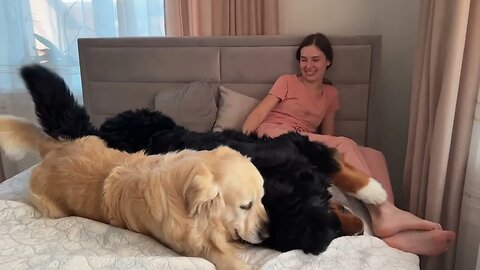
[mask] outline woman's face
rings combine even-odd
[[[323,52],[314,45],[310,45],[302,48],[300,52],[300,61],[299,63],[302,76],[306,81],[311,82],[317,82],[322,81],[325,73],[326,69],[330,64]]]

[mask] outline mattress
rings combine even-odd
[[[88,219],[77,217],[54,219],[45,218],[29,204],[28,185],[31,168],[0,184],[0,269],[176,269],[215,269],[214,265],[202,258],[188,257],[181,256],[149,237]],[[363,269],[419,269],[419,256],[389,247],[381,240],[370,235],[338,237],[329,246],[326,251],[318,255],[306,254],[299,250],[295,250],[283,253],[261,247],[247,247],[240,252],[239,256],[257,269]]]

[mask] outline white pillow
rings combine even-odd
[[[260,101],[254,98],[241,94],[230,89],[220,84],[220,98],[216,121],[212,130],[215,131],[220,131],[228,129],[234,130],[241,131],[244,122],[249,113],[253,110]]]

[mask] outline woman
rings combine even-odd
[[[296,58],[299,63],[301,74],[280,75],[268,94],[252,111],[246,119],[242,129],[244,133],[256,132],[260,136],[266,135],[272,138],[291,131],[299,132],[308,136],[310,140],[320,142],[335,148],[344,155],[345,160],[372,177],[376,176],[368,166],[358,145],[350,139],[334,136],[335,130],[334,125],[336,112],[339,108],[338,90],[324,81],[325,71],[332,65],[333,57],[333,52],[330,42],[324,35],[318,33],[307,36],[298,47],[296,54]],[[443,230],[439,224],[421,219],[408,212],[401,210],[393,205],[393,195],[388,175],[383,175],[383,179],[378,179],[386,190],[388,195],[388,200],[379,206],[366,205],[372,219],[372,227],[376,236],[383,239],[387,244],[398,249],[420,255],[436,255],[447,251],[455,236],[454,232]],[[318,127],[321,134],[315,134]]]

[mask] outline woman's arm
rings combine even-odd
[[[320,132],[321,130],[321,134],[326,135],[335,135],[335,111],[331,111],[330,113],[329,111],[322,122]]]
[[[333,86],[329,86],[323,91],[328,91],[327,100],[328,105],[328,109],[320,127],[320,133],[324,135],[329,135],[334,136],[335,134],[335,118],[336,112],[339,108],[340,107],[339,102],[339,94],[338,90],[334,87]]]
[[[280,102],[280,98],[270,94],[267,95],[250,113],[247,117],[243,125],[242,129],[243,133],[248,134],[256,130],[266,117],[270,111],[272,111],[275,106]]]

